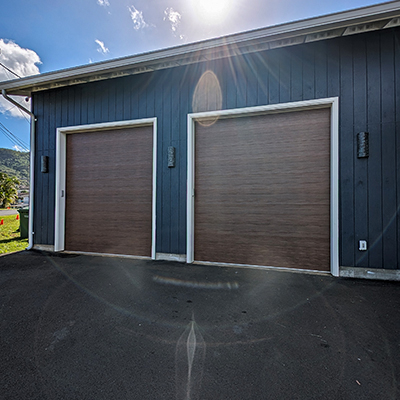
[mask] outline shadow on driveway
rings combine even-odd
[[[178,263],[76,255],[54,255],[30,251],[0,257],[0,354],[1,364],[0,391],[2,399],[211,399],[400,399],[400,283],[340,279],[327,276],[260,270],[197,266]]]

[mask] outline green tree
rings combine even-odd
[[[11,177],[4,173],[0,173],[0,207],[7,207],[17,199],[18,193],[18,185],[20,184],[19,180],[15,177]]]

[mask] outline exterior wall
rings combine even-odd
[[[36,150],[34,244],[54,244],[55,131],[57,127],[152,117],[158,117],[157,214],[157,252],[180,254],[186,253],[186,161],[187,114],[192,112],[192,100],[197,82],[207,69],[215,72],[221,87],[223,109],[272,104],[339,96],[340,210],[340,266],[400,269],[400,28],[390,29],[267,51],[144,74],[37,93],[33,97],[34,112],[37,117],[37,141]],[[357,159],[356,133],[362,131],[370,131],[370,158]],[[167,168],[167,146],[176,146],[177,163],[175,168]],[[40,155],[50,155],[49,174],[40,173]],[[361,238],[367,240],[370,248],[367,252],[358,252],[358,242]]]

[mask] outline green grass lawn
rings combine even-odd
[[[11,215],[9,216],[0,216],[0,221],[3,220],[3,225],[0,225],[0,254],[8,253],[23,250],[28,246],[28,239],[20,239],[20,235],[19,228],[20,221],[16,219],[16,215]]]

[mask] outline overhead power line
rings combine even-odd
[[[1,132],[15,145],[21,148],[25,151],[29,151],[29,146],[15,135],[7,128],[0,122],[0,132]]]
[[[17,142],[23,147],[27,149],[28,149],[28,145],[24,141],[20,139],[14,134],[6,127],[0,121],[0,127],[1,129],[6,131],[8,135],[9,135]]]
[[[24,145],[20,142],[14,139],[14,137],[10,135],[1,127],[0,128],[0,133],[2,133],[18,148],[24,151],[29,151],[29,149]]]
[[[18,78],[21,79],[21,76],[20,76],[13,71],[2,63],[0,61],[0,66],[1,66],[6,69],[6,70],[14,75]]]
[[[26,116],[21,110],[20,108],[17,108],[21,114],[21,115],[29,125],[30,122],[29,120]],[[9,108],[5,110],[5,114],[6,113],[10,112],[13,108],[16,108],[16,105],[12,104]]]
[[[15,135],[7,128],[0,122],[0,132],[1,132],[15,145],[20,148],[21,148],[26,151],[29,151],[29,146]],[[15,76],[20,79],[22,77],[6,66],[0,62],[0,66],[1,66],[7,71]],[[18,109],[21,113],[25,120],[27,120],[25,115],[24,115],[20,109]],[[1,53],[1,48],[0,50],[0,55]]]
[[[24,114],[20,108],[17,108],[18,110],[21,114],[21,115],[25,120],[25,121],[29,123],[29,121],[25,114]]]
[[[12,74],[20,79],[21,79],[21,76],[20,76],[8,67],[4,65],[4,64],[0,62],[0,66],[1,66],[7,70],[8,72],[12,73]],[[0,55],[1,53],[1,48],[0,50]]]
[[[11,73],[20,79],[21,79],[21,76],[20,76],[8,67],[4,65],[4,64],[0,62],[0,66],[1,66],[9,72]],[[21,114],[27,122],[29,122],[26,117],[19,108],[18,110],[19,110]],[[0,50],[0,55],[1,53],[1,48]]]

